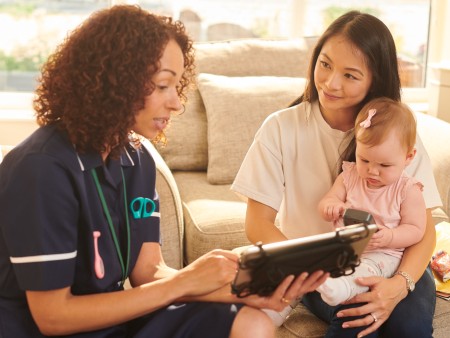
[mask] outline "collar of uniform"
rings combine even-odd
[[[79,161],[80,169],[83,171],[89,170],[103,165],[103,161],[101,155],[98,153],[92,152],[81,154],[77,153],[78,163]],[[120,156],[120,163],[122,167],[127,167],[134,166],[134,162],[132,158],[129,153],[129,150],[125,147],[122,152]]]

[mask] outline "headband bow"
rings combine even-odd
[[[367,117],[364,121],[360,123],[360,127],[365,128],[369,128],[371,125],[371,121],[372,117],[376,114],[376,109],[371,109],[368,111],[368,115]]]

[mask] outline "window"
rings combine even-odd
[[[398,50],[403,87],[422,88],[426,86],[429,27],[431,5],[441,1],[429,0],[284,0],[246,1],[236,0],[0,0],[0,30],[12,34],[1,34],[0,39],[0,92],[20,92],[29,93],[33,91],[40,66],[47,56],[63,39],[68,32],[94,11],[118,3],[136,3],[154,12],[172,16],[183,21],[192,37],[197,41],[252,37],[269,38],[288,38],[305,37],[309,45],[313,46],[315,40],[329,23],[342,13],[350,9],[359,9],[377,16],[387,24],[394,36]]]
[[[292,0],[267,0],[263,2],[234,0],[221,1],[201,0],[172,1],[177,5],[173,7],[172,14],[185,22],[193,37],[198,40],[212,40],[236,37],[286,38],[305,37],[312,46],[316,39],[332,21],[345,12],[351,9],[357,9],[377,16],[388,26],[394,37],[398,50],[402,81],[403,87],[425,87],[430,7],[430,0],[407,1],[397,0]]]
[[[35,84],[35,79],[39,72],[40,67],[50,53],[64,38],[68,31],[72,29],[93,11],[109,5],[109,0],[65,0],[61,1],[49,0],[1,0],[0,5],[0,32],[9,32],[9,34],[0,34],[0,91],[27,92],[33,91]]]

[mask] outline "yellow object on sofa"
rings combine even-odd
[[[436,245],[434,255],[436,255],[439,251],[443,250],[450,254],[450,223],[446,222],[442,222],[436,225]],[[440,292],[444,292],[450,295],[450,280],[443,282],[441,278],[437,274],[434,270],[433,272],[435,276],[436,290]]]

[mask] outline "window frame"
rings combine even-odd
[[[450,16],[450,6],[447,6],[446,1],[431,0],[429,35],[428,43],[429,45],[427,65],[427,74],[431,66],[450,59],[450,49],[445,42],[445,36],[450,36],[450,22],[448,25],[446,18]],[[31,92],[0,92],[0,123],[4,120],[18,120],[30,118],[34,118],[32,106],[32,101],[34,94]],[[426,112],[428,109],[428,105],[430,82],[430,76],[427,76],[425,87],[421,88],[403,88],[402,93],[402,97],[403,101],[411,105],[417,110]],[[114,0],[110,0],[110,5],[121,3],[129,3],[134,1]]]

